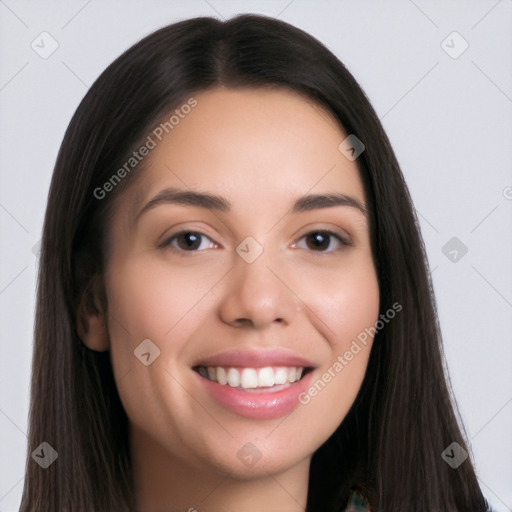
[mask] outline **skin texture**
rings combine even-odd
[[[109,309],[103,310],[97,288],[96,307],[81,316],[79,332],[83,341],[92,350],[110,350],[118,391],[130,421],[130,441],[138,506],[143,511],[196,510],[220,511],[305,510],[310,456],[338,427],[354,401],[365,373],[372,340],[306,405],[300,404],[291,414],[275,419],[251,419],[240,416],[221,406],[204,390],[191,366],[200,359],[229,348],[283,348],[314,363],[314,383],[347,351],[359,333],[379,320],[379,289],[371,252],[367,218],[356,207],[338,206],[291,214],[292,202],[306,194],[342,193],[365,203],[364,191],[357,167],[337,149],[346,136],[328,112],[291,91],[279,90],[220,88],[194,95],[198,105],[145,157],[143,178],[123,192],[108,230],[109,247],[102,284]],[[148,210],[136,220],[137,214],[150,199],[167,186],[221,195],[232,204],[229,212],[212,211],[198,206],[163,204]],[[205,234],[199,250],[187,252],[185,243],[176,238],[168,246],[158,246],[183,229]],[[245,262],[234,249],[249,235],[263,247],[263,253],[252,263]],[[144,339],[151,339],[161,354],[147,367],[133,353]],[[306,234],[329,229],[352,242],[347,247],[333,237],[319,250]],[[250,441],[263,456],[250,468],[237,457],[237,452]]]

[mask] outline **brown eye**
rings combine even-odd
[[[328,249],[330,244],[330,235],[325,233],[319,232],[315,232],[317,233],[307,234],[306,241],[308,248],[316,250],[317,249],[322,251]]]
[[[215,244],[204,234],[198,232],[186,231],[182,231],[174,235],[161,244],[161,248],[170,247],[172,250],[190,252],[195,252],[206,249]]]
[[[177,243],[180,249],[189,250],[195,250],[200,247],[201,243],[201,235],[194,233],[182,233],[176,237]]]
[[[313,231],[303,236],[301,240],[305,239],[305,248],[318,252],[331,252],[343,246],[351,245],[337,234],[330,231]]]

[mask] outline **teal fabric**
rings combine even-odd
[[[370,512],[369,504],[362,494],[358,491],[360,490],[354,489],[351,493],[345,512]]]

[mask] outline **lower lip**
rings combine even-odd
[[[194,372],[201,381],[210,395],[218,402],[232,412],[241,416],[254,419],[269,419],[278,418],[292,412],[299,404],[299,395],[305,391],[310,385],[312,378],[313,372],[309,372],[302,379],[279,391],[273,392],[265,392],[243,391],[226,385],[222,385],[205,378]]]

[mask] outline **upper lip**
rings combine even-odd
[[[302,357],[282,349],[246,349],[244,350],[236,349],[222,351],[204,359],[199,360],[193,367],[203,366],[206,367],[253,367],[284,366],[309,368],[315,366],[312,362]]]

